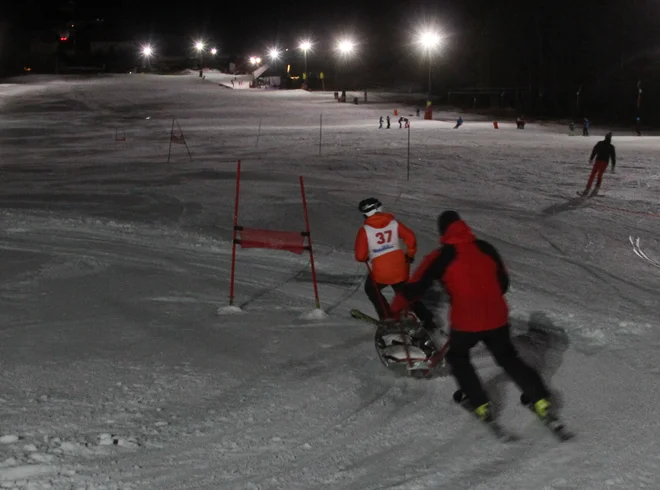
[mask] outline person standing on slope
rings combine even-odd
[[[405,284],[409,277],[410,265],[413,261],[417,250],[416,237],[413,231],[395,219],[394,215],[382,212],[382,203],[377,199],[372,197],[359,202],[359,209],[365,219],[364,223],[357,233],[354,250],[356,260],[360,262],[371,262],[371,277],[367,278],[365,285],[365,292],[376,311],[380,320],[388,319],[392,317],[389,305],[381,291],[389,285],[396,292]],[[434,321],[432,312],[421,302],[417,302],[412,305],[412,310],[419,319],[427,333],[434,332],[437,328]],[[401,249],[400,240],[403,240],[406,246],[406,253]]]
[[[486,241],[478,240],[468,226],[455,211],[445,211],[438,217],[438,225],[442,246],[425,257],[407,284],[399,289],[391,307],[393,317],[398,318],[409,302],[419,299],[435,280],[441,281],[450,299],[450,346],[446,357],[463,397],[467,400],[474,411],[482,420],[491,421],[493,416],[489,400],[470,360],[470,351],[479,341],[484,343],[496,361],[522,390],[524,396],[540,417],[547,417],[550,406],[549,392],[538,373],[521,360],[511,340],[507,304],[504,298],[509,286],[509,275],[496,249]]]
[[[597,195],[601,185],[604,172],[605,172],[608,166],[610,159],[612,160],[612,173],[615,173],[616,157],[615,148],[611,143],[613,133],[609,132],[606,135],[604,140],[597,143],[593,149],[589,161],[590,164],[595,159],[587,185],[581,195],[585,196],[589,193],[595,177],[597,177],[596,185],[591,195]]]

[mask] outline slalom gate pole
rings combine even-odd
[[[379,298],[379,301],[386,314],[391,319],[391,313],[389,307],[386,302],[383,296],[378,287],[378,284],[375,279],[373,275],[371,267],[368,262],[364,262],[368,271],[369,279],[371,280],[374,287]],[[402,335],[404,350],[407,360],[408,368],[412,368],[412,361],[408,344],[406,340],[407,333],[404,329],[402,325],[399,325],[400,330]]]
[[[171,154],[172,144],[172,139],[175,121],[175,118],[173,118],[169,141],[168,158],[167,163],[170,163]]]
[[[313,251],[307,204],[303,176],[299,176],[303,208],[308,242],[310,255],[310,262],[315,298],[316,309],[320,309],[320,302],[318,290],[318,286]]]
[[[320,128],[319,147],[319,156],[321,155],[322,149],[322,131],[323,127],[322,118],[322,113],[320,116]]]
[[[408,136],[407,157],[407,181],[410,181],[410,150],[411,134],[410,125],[408,128]]]
[[[263,118],[261,118],[259,123],[258,132],[257,134],[255,147],[258,147],[260,136],[261,129],[262,125],[262,122]]]
[[[237,240],[238,216],[239,202],[240,180],[241,162],[239,159],[237,163],[236,179],[235,204],[233,222],[232,258],[231,261],[230,290],[229,306],[233,306],[234,302],[235,280],[235,272],[236,252]]]
[[[177,119],[176,123],[182,138],[188,154],[189,156],[190,161],[192,161],[192,157],[188,146],[187,141],[183,132],[180,125]]]

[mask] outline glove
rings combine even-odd
[[[413,263],[415,259],[414,257],[409,257],[411,256],[406,255],[406,261],[408,264],[412,264]]]

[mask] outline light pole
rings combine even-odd
[[[147,67],[149,68],[149,71],[151,71],[150,59],[153,54],[153,50],[151,46],[147,44],[142,47],[142,51],[141,52],[142,56],[146,59],[147,63]]]
[[[306,40],[302,41],[299,47],[303,51],[304,55],[304,66],[305,64],[304,80],[307,81],[307,54],[308,50],[310,50],[312,45],[310,41]]]
[[[356,44],[352,40],[348,39],[340,39],[336,45],[336,49],[340,56],[345,59],[349,57],[354,53]]]
[[[202,77],[203,71],[203,53],[205,46],[204,42],[200,40],[195,43],[195,49],[198,51],[200,63],[200,77]]]
[[[429,60],[428,87],[428,100],[431,101],[432,80],[431,76],[432,64],[432,51],[440,44],[441,40],[440,36],[435,32],[428,30],[421,33],[418,41],[421,46],[427,51]]]

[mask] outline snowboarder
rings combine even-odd
[[[583,136],[589,136],[590,121],[589,119],[585,117],[584,119],[583,126]]]
[[[417,249],[416,237],[413,231],[397,220],[392,214],[383,212],[381,202],[377,199],[372,197],[359,202],[359,209],[365,219],[363,226],[359,229],[355,243],[355,257],[358,262],[371,262],[371,273],[365,284],[365,292],[377,312],[379,319],[383,320],[393,318],[388,303],[382,293],[382,289],[389,286],[396,292],[405,284],[409,277],[410,265],[414,260]],[[425,330],[429,332],[436,330],[432,312],[421,302],[414,302],[412,306],[412,310],[421,322]],[[405,252],[401,249],[400,240],[404,241],[406,248]]]
[[[606,135],[604,140],[597,143],[593,149],[589,161],[590,164],[595,159],[587,185],[581,195],[586,196],[589,192],[593,183],[593,179],[597,177],[596,185],[592,194],[590,195],[597,195],[601,185],[603,175],[607,168],[611,158],[612,161],[612,173],[615,173],[616,157],[615,148],[611,143],[613,133],[609,132]]]
[[[504,297],[509,288],[509,276],[497,251],[491,244],[476,238],[468,226],[455,211],[445,211],[438,217],[438,227],[441,238],[442,247],[426,256],[407,284],[399,289],[391,307],[392,313],[396,319],[407,306],[408,302],[419,299],[435,280],[442,282],[450,300],[450,347],[446,358],[459,387],[459,394],[466,398],[476,415],[483,420],[490,421],[493,417],[489,400],[470,360],[470,351],[478,342],[483,342],[497,362],[521,389],[524,396],[539,416],[546,417],[550,408],[549,392],[538,373],[521,360],[511,340],[507,303]]]
[[[390,129],[391,127],[391,122],[389,114],[387,117],[386,115],[386,122],[387,124],[386,129]]]
[[[520,116],[518,116],[516,120],[517,128],[518,129],[523,129],[524,131],[525,125],[525,121],[524,117]]]
[[[458,117],[455,127],[452,129],[456,129],[458,128],[463,124],[463,120],[461,116]]]
[[[574,136],[575,132],[575,123],[572,121],[570,121],[569,124],[569,136]]]
[[[380,116],[379,121],[379,129],[382,129],[383,127],[383,122],[384,120],[382,116]]]
[[[400,129],[401,128],[403,127],[402,124],[404,120],[403,116],[401,116],[398,121]]]

